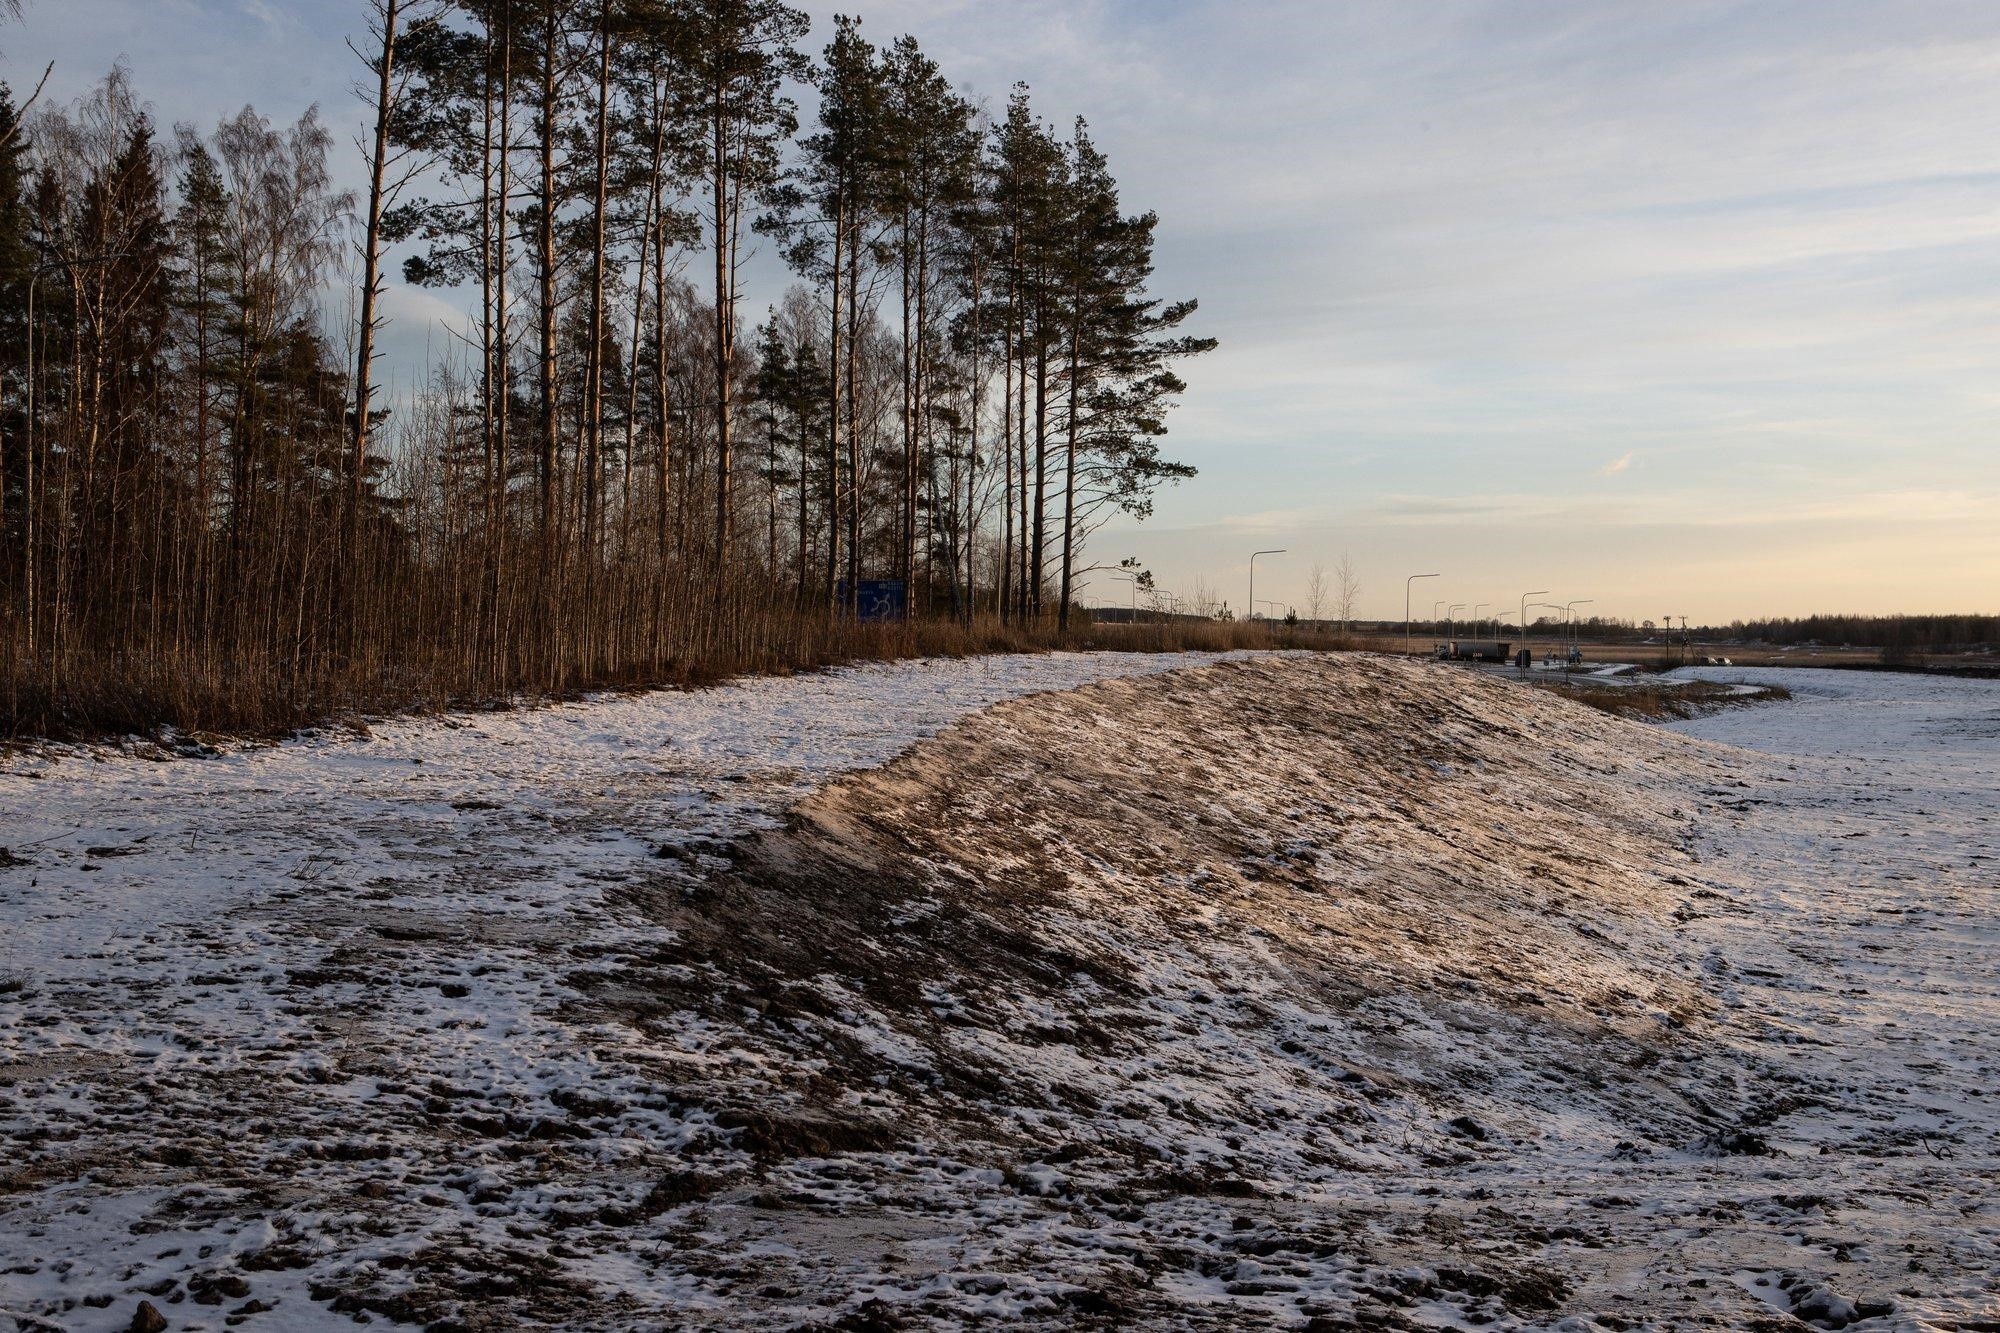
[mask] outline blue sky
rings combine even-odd
[[[1162,496],[1153,521],[1099,534],[1096,557],[1138,556],[1176,591],[1204,582],[1240,608],[1250,549],[1289,548],[1259,563],[1258,595],[1302,602],[1309,567],[1353,553],[1367,615],[1400,615],[1404,573],[1438,568],[1434,597],[1506,603],[1543,586],[1637,619],[1682,612],[1697,620],[1820,610],[1993,610],[2000,555],[2000,7],[1985,3],[1643,3],[1469,0],[1340,4],[1257,0],[853,0],[808,6],[824,31],[835,8],[858,10],[877,41],[911,31],[970,92],[997,106],[1020,78],[1052,121],[1087,114],[1131,205],[1160,212],[1159,293],[1201,298],[1198,326],[1223,348],[1186,369],[1193,387],[1168,443],[1203,475]],[[359,0],[36,0],[0,46],[17,89],[54,58],[51,96],[73,97],[122,55],[160,119],[209,123],[247,101],[284,120],[316,100],[345,127],[356,65],[340,40],[359,25]],[[399,293],[394,347],[418,362],[438,308],[427,294]],[[776,296],[781,276],[769,269],[751,309]]]

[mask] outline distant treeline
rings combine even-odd
[[[1817,615],[1805,617],[1740,620],[1723,625],[1691,624],[1685,632],[1680,626],[1618,617],[1579,617],[1573,630],[1581,639],[1598,642],[1711,642],[1735,640],[1782,646],[1815,643],[1823,645],[1880,648],[1895,654],[1939,654],[2000,647],[2000,616],[1960,615]],[[1490,620],[1474,622],[1416,621],[1416,632],[1440,636],[1455,630],[1463,637],[1496,630],[1504,637],[1520,633],[1511,616],[1497,622]],[[1565,628],[1560,618],[1546,616],[1529,621],[1532,634],[1539,637],[1561,634]],[[1357,626],[1385,633],[1402,631],[1400,621]]]
[[[1025,631],[1067,623],[1090,530],[1115,511],[1145,515],[1157,486],[1193,474],[1158,449],[1182,385],[1173,365],[1212,344],[1175,332],[1195,306],[1150,296],[1155,215],[1125,211],[1107,162],[1081,120],[1058,131],[1036,115],[1022,86],[989,120],[909,37],[879,47],[843,18],[817,61],[800,49],[808,19],[775,0],[354,0],[370,118],[361,193],[336,188],[332,135],[314,111],[277,125],[248,107],[211,128],[156,126],[122,69],[73,105],[20,112],[0,84],[0,734],[147,725],[285,725],[333,710],[805,665],[837,652],[863,580],[902,579],[916,616]],[[380,359],[385,271],[396,255],[410,283],[449,290],[468,312],[416,394],[389,403]],[[756,232],[786,257],[799,283],[747,330],[737,273]],[[814,89],[818,122],[800,130],[789,88]]]
[[[1699,631],[1706,635],[1757,640],[1777,645],[1818,644],[1872,647],[1918,653],[1948,653],[2000,645],[2000,616],[1962,615],[1896,615],[1892,616],[1818,615],[1805,617],[1733,622],[1726,628]]]

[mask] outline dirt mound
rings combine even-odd
[[[991,1211],[987,1184],[1067,1217],[1070,1243],[1037,1243],[998,1267],[1009,1315],[1067,1316],[1064,1292],[1108,1293],[1122,1312],[1173,1309],[1178,1285],[1236,1273],[1241,1239],[1260,1249],[1235,1293],[1297,1318],[1408,1302],[1392,1284],[1368,1296],[1369,1250],[1349,1228],[1274,1222],[1304,1190],[1512,1154],[1557,1132],[1570,1152],[1693,1143],[1739,1122],[1736,1088],[1689,1078],[1679,1065],[1701,1038],[1710,1006],[1673,929],[1695,893],[1677,782],[1717,764],[1717,751],[1530,691],[1392,661],[1264,659],[1024,700],[985,712],[886,767],[836,783],[798,806],[787,830],[738,843],[723,874],[670,871],[630,896],[675,937],[671,973],[619,977],[615,989],[740,1032],[755,1057],[703,1068],[703,1093],[784,1121],[894,1126],[897,1140],[826,1160],[793,1153],[779,1195],[817,1220],[738,1219],[764,1245],[894,1210],[949,1215]],[[1510,1270],[1464,1278],[1457,1304],[1549,1307],[1560,1279]],[[899,1286],[913,1313],[959,1309],[963,1290],[916,1280]],[[960,1219],[949,1228],[955,1267],[1008,1247]]]

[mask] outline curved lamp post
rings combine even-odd
[[[1132,601],[1131,606],[1131,623],[1137,625],[1137,609],[1136,605],[1137,589],[1137,579],[1135,575],[1114,573],[1110,577],[1127,581],[1131,586]]]
[[[1255,559],[1261,555],[1271,555],[1287,553],[1283,547],[1277,549],[1256,551],[1251,554],[1249,564],[1249,599],[1246,605],[1246,614],[1249,619],[1254,619],[1256,602],[1254,594]]]
[[[1411,607],[1410,603],[1411,587],[1416,580],[1440,577],[1436,572],[1410,575],[1406,580],[1406,656],[1410,649],[1411,627]]]
[[[1534,596],[1547,595],[1550,590],[1535,590],[1521,595],[1520,621],[1522,633],[1522,646],[1531,650],[1531,642],[1525,615],[1527,607],[1527,598]]]

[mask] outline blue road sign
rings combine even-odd
[[[903,581],[897,579],[859,580],[856,607],[857,618],[862,621],[899,621],[907,618],[906,588]],[[846,601],[846,584],[843,580],[838,587],[843,606]]]

